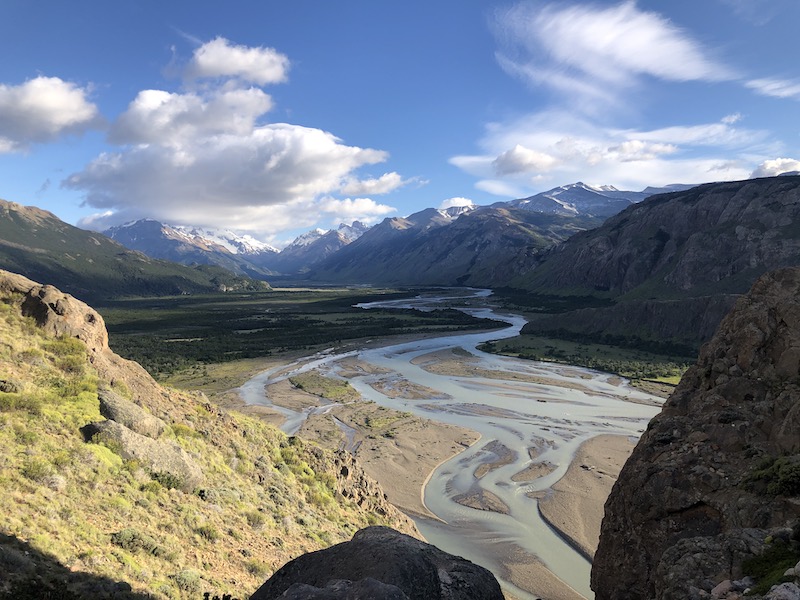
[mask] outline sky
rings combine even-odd
[[[491,203],[525,197],[576,181],[636,191],[651,186],[745,179],[800,169],[800,69],[797,62],[796,33],[800,7],[798,0],[652,0],[594,1],[394,0],[190,1],[0,0],[0,198],[49,210],[67,222],[96,231],[144,217],[172,224],[228,229],[282,247],[303,231],[361,220],[367,224],[433,207]]]

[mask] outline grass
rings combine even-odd
[[[70,338],[49,338],[19,312],[20,297],[0,297],[0,377],[7,391],[0,394],[0,558],[13,555],[18,564],[7,573],[10,589],[24,589],[27,573],[60,573],[52,588],[65,590],[63,597],[92,597],[92,586],[127,582],[136,598],[195,599],[204,590],[246,597],[263,582],[264,576],[298,554],[344,540],[377,518],[336,493],[338,476],[331,457],[286,436],[272,426],[244,416],[224,413],[195,395],[169,390],[166,439],[183,447],[202,468],[206,480],[194,493],[182,493],[163,475],[151,473],[135,461],[125,461],[110,447],[84,441],[80,427],[101,419],[97,387],[112,384],[99,379],[82,344]],[[129,397],[136,389],[116,380],[113,387]],[[75,582],[72,573],[82,573],[92,581]]]
[[[354,308],[356,303],[414,296],[420,291],[365,290],[351,289],[287,290],[116,301],[107,303],[101,310],[109,330],[111,347],[125,357],[141,363],[151,374],[162,379],[180,372],[200,368],[204,365],[244,359],[263,358],[279,353],[310,350],[339,345],[348,340],[381,337],[400,334],[420,334],[498,327],[497,323],[472,317],[460,311],[450,309],[431,311],[364,309]]]
[[[682,356],[667,356],[641,350],[635,350],[594,343],[586,343],[529,335],[522,335],[517,337],[487,343],[481,346],[481,350],[520,358],[576,365],[612,373],[635,380],[652,381],[676,385],[693,359]]]
[[[354,401],[360,399],[360,394],[346,381],[323,376],[316,372],[312,371],[293,376],[289,378],[290,382],[296,387],[306,392],[333,401],[340,402]]]

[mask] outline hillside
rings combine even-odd
[[[189,267],[147,257],[143,254],[128,249],[100,234],[83,230],[63,222],[50,212],[0,200],[0,268],[19,273],[35,280],[46,281],[82,299],[95,300],[113,297],[168,295],[209,292],[240,289],[269,289],[266,283],[235,275],[227,270],[214,266]]]
[[[218,409],[201,395],[160,388],[138,364],[120,358],[109,349],[103,318],[86,305],[50,286],[41,286],[21,276],[0,271],[0,479],[3,491],[0,495],[0,597],[15,598],[200,598],[204,591],[245,597],[289,558],[350,538],[356,530],[369,524],[387,524],[413,534],[413,524],[386,502],[382,491],[347,454],[322,451],[257,420]]]
[[[601,220],[588,217],[569,217],[501,208],[483,208],[452,218],[430,209],[405,218],[388,218],[311,270],[310,278],[321,281],[375,283],[382,284],[500,286],[527,270],[542,250],[582,230],[599,224]]]
[[[613,300],[617,306],[571,312],[535,321],[526,331],[563,331],[571,334],[659,340],[665,337],[694,348],[707,339],[738,296],[746,291],[760,275],[772,269],[800,264],[800,176],[778,177],[702,185],[690,190],[654,196],[617,214],[593,230],[580,233],[545,253],[537,267],[515,279],[510,285],[538,294],[561,296],[590,296]]]

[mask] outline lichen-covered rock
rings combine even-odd
[[[111,419],[101,422],[89,424],[81,429],[88,441],[101,441],[119,453],[122,458],[137,460],[156,475],[168,474],[175,486],[187,492],[191,492],[203,482],[203,474],[200,468],[185,451],[174,443],[156,440],[134,432]]]
[[[155,417],[139,406],[123,398],[111,390],[107,389],[99,389],[98,394],[101,415],[108,419],[115,421],[139,434],[156,439],[165,431],[166,425],[162,420]]]
[[[489,571],[465,559],[448,554],[431,545],[386,527],[369,527],[356,533],[351,541],[342,543],[323,550],[303,555],[283,566],[251,596],[251,600],[271,600],[280,597],[294,586],[293,594],[307,593],[316,595],[290,595],[289,598],[339,599],[358,598],[426,600],[503,600],[503,594],[497,581]],[[365,586],[372,588],[372,594],[366,596],[352,595],[353,591]],[[336,584],[342,580],[347,580],[349,585]],[[374,579],[382,585],[374,584],[368,579]],[[396,589],[405,594],[398,597]]]
[[[686,598],[680,595],[691,585],[708,592],[721,580],[738,578],[741,559],[755,547],[734,543],[746,539],[745,530],[782,527],[800,518],[800,482],[795,475],[800,459],[800,269],[788,268],[764,275],[723,321],[712,340],[702,348],[697,364],[689,369],[659,415],[653,419],[624,467],[608,501],[592,572],[592,584],[597,600],[626,600]],[[702,557],[703,568],[693,572],[702,580],[686,580],[691,570],[676,574],[677,565],[688,565],[694,553]]]

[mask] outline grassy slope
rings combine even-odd
[[[0,378],[4,391],[0,394],[0,597],[15,585],[19,598],[42,596],[42,589],[58,590],[58,597],[121,597],[198,598],[204,590],[246,596],[288,558],[348,538],[359,528],[377,520],[336,493],[332,466],[272,427],[242,416],[224,414],[197,395],[170,392],[172,423],[164,438],[180,445],[202,466],[206,478],[202,493],[185,494],[155,481],[141,464],[123,460],[108,447],[84,442],[78,428],[100,419],[96,388],[111,383],[99,381],[88,361],[85,347],[77,340],[45,338],[30,319],[20,317],[17,298],[2,298],[0,304]],[[34,581],[33,592],[26,596],[17,579]],[[116,391],[127,394],[124,382],[115,382]],[[133,593],[119,593],[131,586]]]

